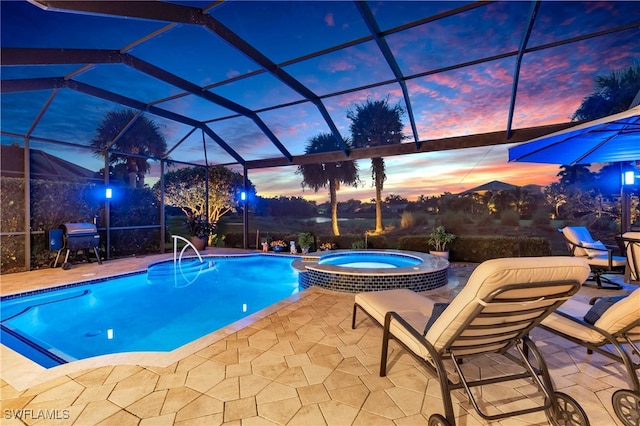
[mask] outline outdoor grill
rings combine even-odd
[[[61,252],[66,249],[65,258],[61,268],[68,269],[72,266],[68,261],[69,256],[72,251],[76,252],[82,249],[89,263],[91,262],[89,255],[89,249],[93,249],[96,257],[99,264],[102,264],[98,249],[100,237],[97,231],[96,225],[91,223],[64,223],[59,227],[63,232],[63,245],[58,251],[54,265],[56,268]]]

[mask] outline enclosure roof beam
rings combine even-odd
[[[387,157],[417,153],[451,150],[498,145],[508,143],[521,142],[529,140],[571,127],[576,125],[576,122],[558,124],[512,130],[512,139],[506,142],[506,131],[502,131],[432,140],[422,140],[417,148],[415,144],[409,143],[394,144],[364,148],[355,148],[350,151],[350,159],[356,160],[383,157]],[[301,155],[293,157],[293,165],[340,162],[345,160],[339,151]],[[245,163],[248,169],[259,169],[284,166],[290,164],[285,164],[281,158],[271,158],[273,159],[249,160]]]
[[[73,1],[55,1],[33,0],[34,3],[45,9],[63,10],[144,19],[178,23],[202,26],[218,36],[259,65],[272,75],[315,105],[324,119],[335,139],[337,145],[348,157],[349,149],[320,98],[309,89],[224,25],[201,9],[171,3],[159,2],[138,2],[104,1],[87,2]]]
[[[356,7],[360,12],[361,15],[378,46],[383,56],[393,72],[397,82],[401,87],[415,143],[419,145],[419,140],[417,128],[408,91],[406,84],[405,79],[395,58],[385,39],[380,35],[381,31],[371,11],[366,2],[360,1],[354,1]]]
[[[251,119],[289,161],[293,157],[271,130],[254,111],[192,83],[178,76],[127,53],[122,53],[116,50],[82,49],[16,48],[5,48],[3,52],[3,65],[23,65],[82,64],[89,63],[93,64],[116,63],[123,64],[181,89],[237,113]]]

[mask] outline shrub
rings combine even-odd
[[[518,213],[516,211],[512,210],[507,210],[503,212],[502,213],[500,217],[501,223],[501,224],[505,226],[518,226],[520,218]]]
[[[415,251],[422,252],[428,252],[429,250],[428,236],[418,236],[413,235],[409,236],[404,236],[399,238],[398,243],[398,249],[403,250]]]
[[[464,213],[460,212],[455,212],[453,213],[448,213],[442,216],[440,224],[446,228],[455,232],[456,230],[461,228],[465,224],[470,224],[474,221]]]
[[[540,212],[535,214],[532,219],[532,225],[537,226],[546,225],[550,225],[551,221],[548,214]]]
[[[400,224],[402,229],[404,229],[411,228],[416,226],[417,220],[415,215],[414,212],[408,211],[404,211],[401,216],[401,219]]]

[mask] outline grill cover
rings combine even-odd
[[[65,243],[66,249],[75,250],[88,249],[98,247],[100,237],[97,231],[96,225],[89,223],[67,223],[60,225],[60,227],[64,233],[66,245]]]

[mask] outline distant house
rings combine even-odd
[[[400,204],[391,204],[389,205],[389,209],[391,213],[396,214],[402,213],[404,212],[408,205],[407,203],[404,203]]]
[[[495,180],[490,182],[489,182],[462,192],[457,195],[462,196],[470,195],[474,193],[483,194],[487,192],[509,191],[517,188],[519,186]],[[528,191],[531,193],[541,194],[542,190],[542,186],[534,184],[530,184],[520,187],[524,190]]]
[[[80,181],[95,180],[102,181],[98,173],[45,152],[37,149],[30,149],[30,178],[35,179],[62,181]],[[7,177],[24,178],[24,148],[19,146],[7,145],[0,145],[0,176]]]

